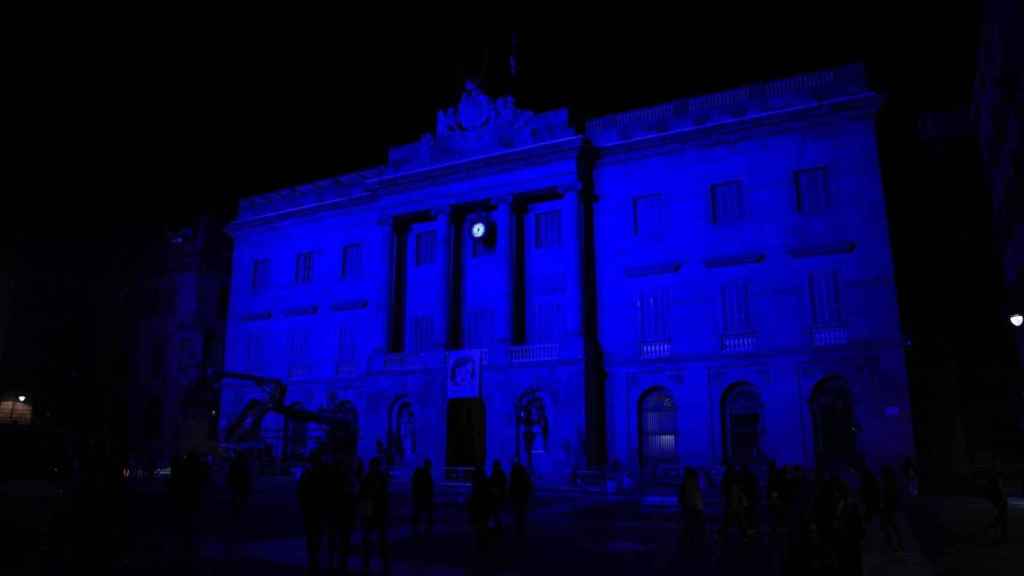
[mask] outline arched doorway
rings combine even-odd
[[[470,467],[483,466],[486,460],[485,429],[485,417],[484,404],[482,398],[452,398],[447,401],[446,434],[446,465],[450,467]]]
[[[393,404],[389,420],[389,461],[394,465],[411,464],[415,461],[416,449],[415,416],[411,401],[404,397],[399,399]]]
[[[639,402],[639,457],[641,467],[647,467],[662,462],[669,462],[674,460],[676,456],[677,422],[677,413],[676,406],[669,392],[663,388],[654,388],[643,395]]]
[[[549,426],[546,405],[542,396],[536,391],[528,391],[522,395],[517,403],[516,423],[517,427],[517,445],[516,452],[518,460],[525,464],[529,470],[533,471],[543,458],[547,451]]]
[[[854,414],[852,394],[845,379],[837,376],[830,376],[818,382],[815,387],[810,400],[810,405],[814,430],[815,456],[816,465],[820,468],[828,468],[841,464],[854,463],[856,454],[856,439],[857,429]]]
[[[761,444],[763,421],[763,402],[760,395],[754,386],[746,382],[737,382],[730,386],[722,396],[721,407],[723,438],[723,459],[725,463],[742,465],[756,462],[762,459],[762,449]]]

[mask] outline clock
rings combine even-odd
[[[472,225],[471,229],[471,233],[474,238],[479,239],[483,238],[487,232],[487,225],[483,222],[477,222]]]

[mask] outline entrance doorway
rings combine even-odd
[[[485,415],[483,399],[478,398],[457,398],[448,400],[447,407],[446,452],[446,466],[451,467],[468,467],[483,466],[486,460],[485,445]]]

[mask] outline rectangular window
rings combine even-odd
[[[722,286],[722,307],[724,332],[728,334],[738,334],[752,331],[749,307],[749,288],[747,282],[734,282]]]
[[[260,291],[269,287],[270,281],[270,259],[263,258],[255,260],[253,264],[251,286],[254,291]]]
[[[660,239],[663,233],[664,211],[663,197],[659,194],[633,198],[633,230],[634,236],[647,239]]]
[[[310,283],[313,277],[313,252],[303,252],[296,255],[295,278],[295,282],[299,284]]]
[[[838,272],[833,270],[815,272],[810,275],[809,284],[809,293],[813,323],[817,326],[827,326],[839,324],[841,320],[841,305]]]
[[[535,248],[540,249],[559,246],[561,237],[560,214],[560,210],[549,210],[551,211],[539,212],[535,215]]]
[[[343,373],[355,370],[356,366],[356,332],[351,325],[344,323],[339,327],[336,366],[336,373]]]
[[[641,341],[647,342],[665,341],[671,339],[671,293],[668,287],[653,287],[641,290],[640,294],[636,297],[635,305],[637,310],[639,327],[639,334]]]
[[[713,224],[728,224],[737,222],[743,219],[744,213],[743,193],[740,181],[731,181],[712,185],[711,190]]]
[[[529,343],[542,344],[557,343],[562,336],[564,325],[564,319],[560,302],[542,302],[534,305],[528,324],[528,339]]]
[[[827,170],[823,167],[808,169],[795,172],[796,199],[797,211],[803,214],[815,214],[824,212],[831,207],[831,200],[828,185]]]
[[[433,229],[417,233],[415,237],[415,262],[416,266],[421,266],[431,264],[435,262],[436,242],[436,233]]]
[[[341,278],[351,280],[362,278],[362,252],[360,244],[350,244],[343,247],[342,252]]]
[[[263,338],[260,334],[254,333],[248,333],[246,340],[246,344],[244,364],[246,371],[253,374],[261,374],[265,368],[264,359],[264,345]]]
[[[411,351],[415,353],[422,353],[431,349],[433,340],[433,316],[418,316],[413,318],[412,323],[412,334]]]
[[[485,348],[492,344],[494,331],[494,311],[491,309],[478,309],[470,311],[467,321],[466,344],[467,348]]]
[[[310,330],[303,328],[295,328],[289,332],[289,377],[303,377],[310,375]]]

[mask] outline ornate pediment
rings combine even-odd
[[[438,111],[434,134],[426,134],[414,143],[393,148],[389,151],[388,172],[398,173],[511,150],[576,135],[569,124],[567,109],[561,109],[537,114],[516,108],[512,97],[492,98],[483,93],[471,82],[467,82],[462,96],[457,106],[449,109]]]

